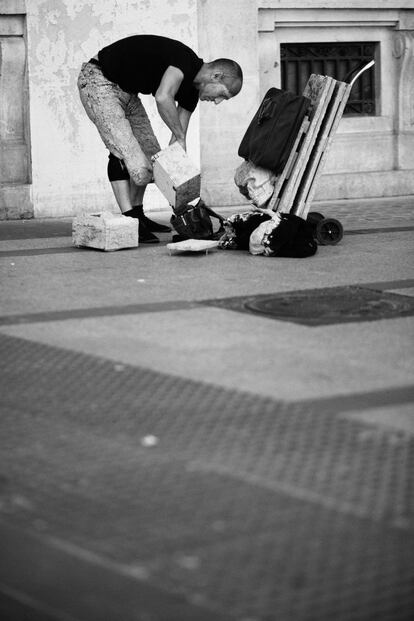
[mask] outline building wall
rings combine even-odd
[[[32,194],[35,217],[50,216],[63,216],[105,209],[116,209],[106,174],[107,152],[94,126],[87,117],[80,103],[76,83],[81,64],[106,45],[118,39],[132,34],[147,33],[161,34],[179,39],[191,47],[197,48],[196,0],[72,0],[26,0],[30,105],[30,116],[32,155]],[[170,133],[156,114],[152,98],[145,95],[144,101],[162,147],[168,144]],[[199,157],[198,112],[192,120],[189,136],[189,153],[197,162]],[[164,199],[153,185],[147,199],[155,207],[165,204]]]
[[[95,128],[88,119],[79,101],[76,82],[81,64],[110,42],[131,34],[150,32],[180,39],[191,47],[206,61],[222,56],[233,58],[243,66],[245,79],[242,94],[218,107],[201,101],[190,125],[189,154],[202,168],[202,196],[214,207],[239,204],[244,201],[233,182],[234,172],[241,160],[237,155],[238,145],[267,88],[280,85],[279,43],[308,40],[377,40],[381,42],[381,53],[378,65],[380,114],[375,117],[342,119],[317,190],[317,199],[331,199],[414,194],[414,42],[414,0],[344,0],[340,3],[331,0],[112,0],[0,0],[0,45],[5,16],[19,16],[25,44],[26,62],[24,73],[16,67],[26,112],[21,122],[20,138],[28,166],[25,183],[0,184],[0,217],[65,216],[104,209],[117,210],[106,176],[107,153]],[[158,116],[151,97],[143,97],[162,147],[168,143],[170,133]],[[152,184],[146,196],[146,208],[155,209],[166,206],[166,201]]]
[[[315,199],[322,200],[407,195],[414,194],[414,0],[344,0],[340,3],[333,0],[282,0],[230,1],[218,12],[215,0],[201,0],[199,4],[200,49],[209,50],[213,43],[219,49],[229,49],[228,54],[240,60],[247,78],[242,95],[227,104],[225,114],[216,114],[209,110],[201,109],[201,154],[205,197],[213,206],[239,204],[243,201],[232,180],[232,173],[242,160],[237,157],[237,147],[249,122],[268,88],[281,86],[280,43],[336,41],[378,41],[381,49],[376,63],[378,115],[370,117],[344,117],[341,121],[326,160],[324,172],[318,182]]]
[[[24,14],[19,14],[14,3],[8,6],[9,12],[5,12],[5,8],[0,4],[0,159],[0,219],[17,217],[20,215],[30,217],[33,212],[31,194],[30,133],[28,123],[28,86],[27,65],[26,24]]]
[[[235,170],[241,161],[237,154],[238,146],[249,123],[259,104],[259,69],[257,20],[258,14],[256,2],[251,0],[198,0],[198,11],[199,48],[201,56],[206,60],[222,57],[230,57],[239,63],[243,69],[244,81],[242,90],[238,96],[217,106],[200,102],[200,142],[202,173],[202,197],[212,206],[239,204],[244,201],[233,181]]]
[[[344,0],[340,4],[330,1],[308,0],[259,0],[259,26],[260,84],[261,96],[271,86],[280,86],[280,43],[325,42],[379,41],[379,53],[375,66],[377,89],[376,93],[378,112],[376,116],[344,117],[341,121],[327,158],[323,176],[318,183],[315,199],[323,200],[347,198],[361,198],[414,194],[414,80],[413,36],[414,32],[414,2],[391,0]]]

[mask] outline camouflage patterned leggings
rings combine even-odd
[[[160,150],[160,146],[155,136],[145,110],[138,96],[125,92],[116,84],[106,79],[98,65],[88,62],[83,64],[78,79],[80,98],[88,116],[96,126],[105,145],[114,156],[124,161],[130,176],[137,186],[142,186],[150,182],[152,178],[152,165],[150,160],[151,156]]]

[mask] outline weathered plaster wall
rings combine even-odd
[[[268,85],[278,85],[278,68],[275,59],[275,50],[285,34],[296,32],[297,38],[310,31],[309,21],[315,21],[316,32],[330,34],[318,23],[317,8],[329,14],[336,26],[338,12],[332,0],[151,0],[26,0],[33,192],[34,216],[61,216],[104,209],[117,210],[106,177],[107,154],[95,128],[87,118],[79,101],[76,82],[81,64],[105,45],[119,38],[133,34],[149,32],[174,37],[188,44],[206,61],[222,56],[233,58],[242,65],[245,80],[242,92],[235,98],[217,106],[201,101],[190,125],[188,154],[197,162],[201,160],[203,197],[213,206],[240,204],[243,200],[233,181],[234,172],[240,161],[236,149]],[[326,199],[412,192],[413,130],[412,102],[413,34],[413,0],[363,0],[343,0],[341,10],[362,9],[350,20],[364,16],[371,9],[373,23],[367,26],[374,33],[380,8],[391,24],[379,24],[388,32],[382,44],[387,46],[387,54],[381,63],[381,81],[388,86],[382,92],[382,115],[372,120],[343,120],[324,175],[318,187],[318,196]],[[347,157],[349,141],[361,138],[364,146],[366,136],[370,138],[372,147],[368,158],[369,170],[364,169],[365,186],[355,182],[358,170],[345,178],[343,172],[357,163]],[[156,113],[152,98],[145,96],[144,101],[162,146],[168,144],[169,132]],[[147,208],[159,208],[167,203],[155,187],[151,186],[146,199]],[[276,29],[273,12],[276,8],[277,16],[291,21]],[[400,31],[394,34],[395,15],[403,8],[404,20],[398,19]],[[265,14],[269,15],[269,27],[262,21]]]
[[[280,86],[280,45],[286,43],[344,41],[372,41],[378,43],[375,72],[376,76],[377,111],[375,116],[347,117],[342,118],[327,157],[322,177],[318,181],[315,198],[319,200],[334,200],[340,198],[362,198],[414,194],[414,129],[412,108],[414,56],[413,52],[414,0],[342,0],[340,8],[331,0],[257,0],[259,11],[260,96],[271,86]]]
[[[160,34],[179,39],[197,51],[196,0],[90,0],[27,0],[28,48],[32,158],[34,217],[70,215],[104,208],[116,209],[106,176],[107,152],[95,128],[86,116],[79,100],[76,82],[81,64],[106,45],[120,38],[134,34],[147,33]],[[156,113],[152,98],[145,96],[144,101],[162,146],[167,146],[170,134]],[[189,153],[196,162],[199,157],[198,113],[192,118],[189,134]],[[147,199],[149,209],[165,204],[159,192],[152,187]]]
[[[258,49],[257,6],[255,0],[198,0],[198,22],[200,55],[207,61],[222,57],[232,58],[240,64],[243,70],[244,82],[242,90],[236,97],[217,106],[204,102],[200,102],[200,141],[202,172],[202,197],[212,206],[241,204],[244,200],[234,183],[234,171],[243,160],[237,156],[238,146],[259,103],[259,68]]]

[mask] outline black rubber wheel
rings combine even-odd
[[[318,243],[322,245],[336,245],[343,237],[343,228],[341,223],[337,220],[333,218],[325,218],[317,223],[315,233],[315,237]]]
[[[306,219],[307,223],[311,226],[312,230],[312,234],[315,239],[316,236],[316,230],[318,223],[322,221],[324,218],[323,214],[322,214],[318,212],[309,212]]]
[[[309,212],[307,217],[307,221],[311,223],[311,224],[315,224],[320,221],[324,219],[323,213],[322,215],[321,213],[314,211],[316,212]]]

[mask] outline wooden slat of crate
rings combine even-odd
[[[316,181],[323,169],[323,163],[341,117],[342,117],[343,110],[349,95],[347,91],[349,85],[343,82],[337,81],[334,86],[334,91],[328,106],[313,148],[295,196],[291,212],[305,219],[306,219],[309,206],[308,199],[311,190],[313,187],[313,193]]]
[[[344,94],[340,103],[329,133],[328,140],[324,150],[319,160],[318,165],[314,174],[307,194],[305,198],[305,202],[302,208],[303,217],[306,217],[310,209],[316,188],[318,179],[321,175],[328,152],[342,116],[350,94],[353,84],[340,83],[345,85]]]
[[[310,98],[312,103],[311,109],[309,117],[310,121],[309,127],[301,144],[289,178],[281,194],[277,209],[277,211],[286,212],[290,211],[300,182],[304,171],[307,165],[309,157],[333,92],[336,81],[331,77],[312,74],[309,79],[304,91],[304,95]]]
[[[310,124],[309,118],[305,116],[298,133],[292,148],[288,159],[281,174],[277,177],[273,193],[268,206],[271,210],[277,211],[278,205],[281,195],[283,187],[290,175],[298,155],[299,146],[307,132]]]
[[[312,178],[308,193],[305,200],[305,204],[302,209],[302,217],[306,217],[310,209],[316,188],[316,185],[319,177],[323,170],[324,163],[334,136],[340,121],[343,115],[344,110],[347,103],[354,84],[361,74],[371,68],[376,63],[372,60],[359,70],[350,83],[338,83],[343,85],[344,93],[333,122],[331,128],[326,146],[321,155],[318,165]]]

